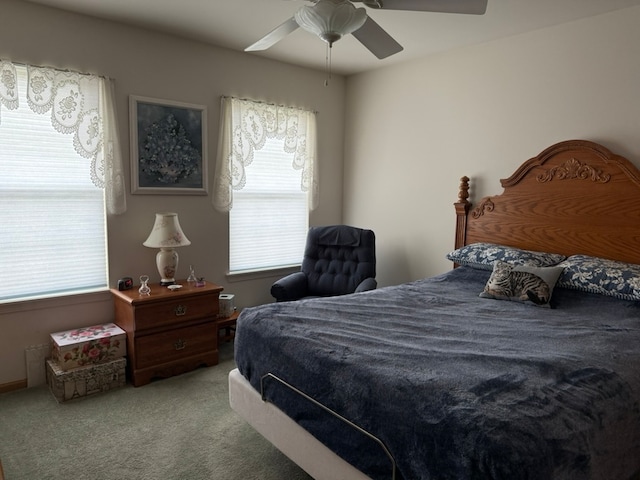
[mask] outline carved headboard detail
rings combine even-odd
[[[601,145],[586,140],[571,140],[555,144],[522,164],[510,177],[501,180],[503,194],[481,198],[473,208],[468,200],[469,178],[462,177],[456,210],[456,248],[469,243],[491,242],[533,250],[562,253],[568,255],[579,253],[640,264],[640,171],[627,159],[611,152]]]
[[[596,182],[606,183],[611,179],[610,175],[604,173],[599,169],[586,164],[572,157],[561,165],[549,169],[545,172],[538,174],[537,179],[538,181],[543,182],[551,181],[555,179],[561,180],[572,179],[590,180]]]

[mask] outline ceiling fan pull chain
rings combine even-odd
[[[326,65],[327,77],[325,80],[324,85],[326,88],[329,84],[329,80],[331,79],[331,53],[332,45],[328,43],[326,43]]]

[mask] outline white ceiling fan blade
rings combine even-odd
[[[368,16],[367,19],[362,27],[352,33],[357,39],[379,59],[383,59],[403,50],[403,47],[395,40],[381,27]]]
[[[366,5],[372,8],[379,8],[389,10],[395,10],[418,11],[448,13],[474,14],[479,15],[486,13],[487,4],[487,0],[352,0],[355,1],[361,1]]]
[[[266,50],[297,29],[299,26],[294,17],[292,17],[280,25],[256,42],[245,49],[245,51],[255,51]]]

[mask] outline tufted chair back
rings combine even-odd
[[[376,276],[375,239],[373,231],[342,225],[313,227],[309,230],[301,269],[307,276],[309,294],[318,296],[339,295],[353,293],[361,282],[367,278]]]
[[[376,288],[376,267],[375,236],[373,231],[345,225],[332,225],[332,226],[310,227],[308,234],[302,263],[301,271],[284,278],[274,284],[271,290],[272,295],[279,301],[293,300],[304,297],[315,296],[315,297],[347,294]]]

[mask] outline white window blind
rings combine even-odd
[[[18,66],[19,109],[13,110],[2,108],[0,115],[0,223],[2,227],[2,240],[0,244],[0,264],[6,279],[0,293],[0,302],[107,288],[106,220],[104,188],[96,188],[90,177],[87,159],[81,158],[74,150],[73,142],[69,135],[61,134],[53,128],[50,115],[34,113],[27,104],[26,93],[27,72],[25,67]],[[98,83],[92,95],[100,96]]]
[[[302,170],[292,168],[294,153],[285,153],[283,139],[268,138],[263,148],[255,151],[253,161],[246,168],[246,183],[243,189],[234,192],[233,207],[229,213],[230,239],[230,271],[234,273],[245,271],[278,268],[301,263],[308,227],[308,194],[300,189]]]

